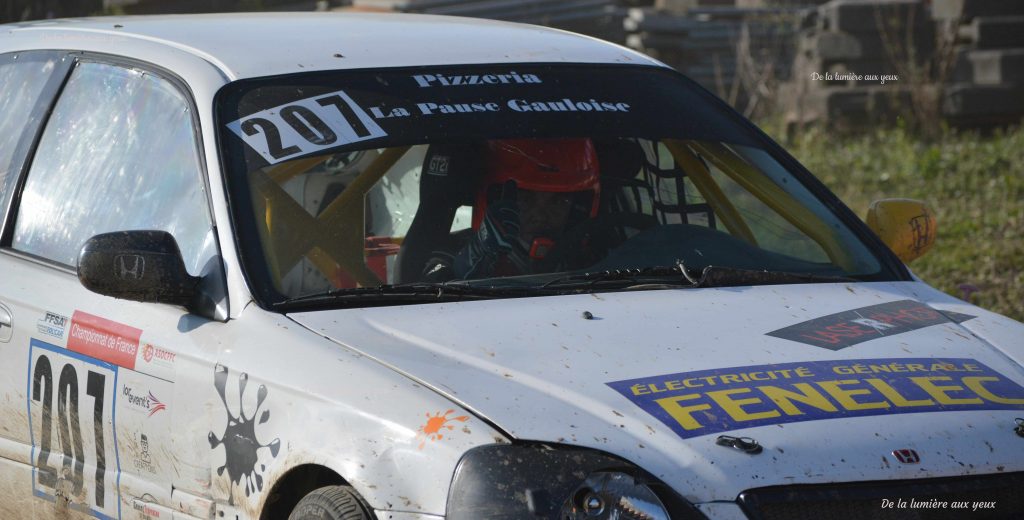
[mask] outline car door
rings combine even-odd
[[[221,323],[190,314],[180,307],[115,299],[86,291],[75,275],[81,244],[96,234],[122,230],[162,230],[173,234],[191,275],[216,277],[221,268],[208,196],[194,104],[182,83],[170,74],[145,65],[86,55],[73,55],[69,74],[42,130],[17,193],[13,193],[0,251],[0,300],[10,325],[11,337],[3,346],[0,373],[5,449],[11,469],[1,468],[0,516],[23,517],[28,502],[36,518],[70,516],[126,518],[209,516],[209,447],[201,443],[209,431],[209,412],[198,394],[214,372],[215,350],[207,345]],[[123,271],[145,269],[127,256],[121,260]],[[6,511],[4,503],[21,504]]]
[[[0,237],[5,227],[4,217],[32,143],[41,125],[43,117],[54,97],[67,69],[62,64],[62,53],[37,51],[0,54],[0,109],[4,115],[0,120],[0,210]],[[25,410],[24,363],[23,350],[14,343],[12,326],[17,315],[11,308],[9,298],[13,285],[8,259],[0,254],[0,385],[2,389],[0,404],[0,516],[7,518],[31,510],[30,492],[32,474],[27,447],[28,428]]]

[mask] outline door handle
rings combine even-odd
[[[13,316],[10,310],[2,304],[0,304],[0,343],[5,343],[11,340],[13,333]]]

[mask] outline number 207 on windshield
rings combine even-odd
[[[300,100],[261,111],[227,124],[228,128],[241,137],[245,143],[272,165],[283,160],[311,154],[329,148],[385,136],[383,129],[342,90]]]

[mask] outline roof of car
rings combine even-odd
[[[18,38],[35,37],[54,49],[54,41],[62,42],[58,48],[73,48],[75,36],[109,40],[112,52],[128,38],[166,45],[198,55],[217,66],[231,79],[274,75],[316,70],[414,66],[419,65],[540,62],[623,63],[659,64],[655,60],[625,48],[581,35],[529,25],[456,17],[383,13],[263,13],[110,17],[50,20],[6,25],[7,35]]]

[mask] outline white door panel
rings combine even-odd
[[[205,384],[214,370],[216,351],[199,347],[221,323],[201,320],[176,307],[119,300],[88,292],[71,273],[10,254],[0,254],[3,271],[21,282],[0,284],[0,295],[15,316],[12,340],[2,346],[3,362],[0,366],[3,426],[0,435],[13,442],[0,450],[6,457],[31,464],[31,476],[14,495],[33,496],[51,505],[37,511],[38,518],[51,518],[51,508],[67,503],[68,512],[103,518],[143,518],[162,508],[190,515],[206,516],[210,508],[210,451],[204,442],[209,429],[209,409],[203,404]]]

